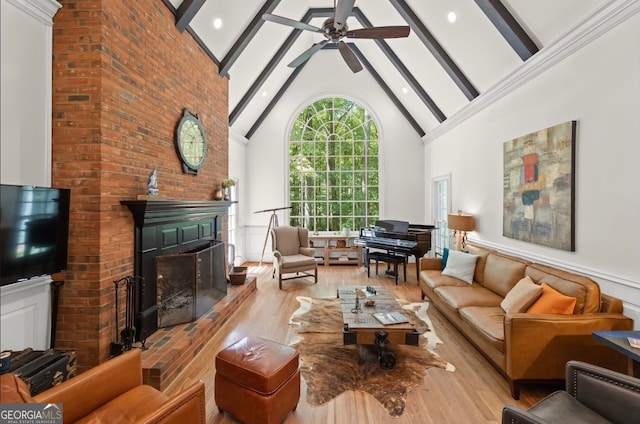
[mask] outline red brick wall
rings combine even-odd
[[[60,0],[62,7],[54,17],[53,36],[53,166],[52,179],[55,186],[71,188],[71,222],[68,271],[61,291],[56,340],[56,348],[76,350],[81,371],[109,358],[109,343],[115,338],[113,294],[113,281],[133,273],[133,221],[130,212],[118,202],[146,193],[147,178],[153,168],[157,168],[160,196],[179,200],[211,200],[214,188],[228,172],[228,80],[218,76],[218,69],[187,32],[180,33],[175,27],[175,17],[160,0]],[[200,115],[208,137],[208,152],[205,164],[197,176],[184,174],[174,146],[174,131],[185,107]]]

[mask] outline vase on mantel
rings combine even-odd
[[[216,188],[214,192],[214,200],[223,200],[224,196],[222,189],[221,190],[220,186],[216,186]]]
[[[223,199],[226,201],[229,201],[230,199],[230,195],[229,190],[230,192],[229,188],[225,188],[224,191]]]

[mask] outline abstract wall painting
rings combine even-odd
[[[575,221],[574,201],[575,193],[575,151],[576,121],[569,121],[558,125],[507,141],[503,145],[504,156],[503,235],[510,238],[563,250],[575,251],[574,225]]]

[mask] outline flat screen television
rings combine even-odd
[[[38,276],[53,274],[66,270],[68,247],[70,189],[10,185],[0,184],[0,287]]]

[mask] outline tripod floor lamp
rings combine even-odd
[[[261,210],[253,213],[260,213],[271,212],[271,214],[266,234],[261,253],[259,265],[262,265],[263,258],[265,250],[271,229],[279,226],[276,211],[287,209],[291,209],[293,206],[288,206],[284,207],[276,208]]]

